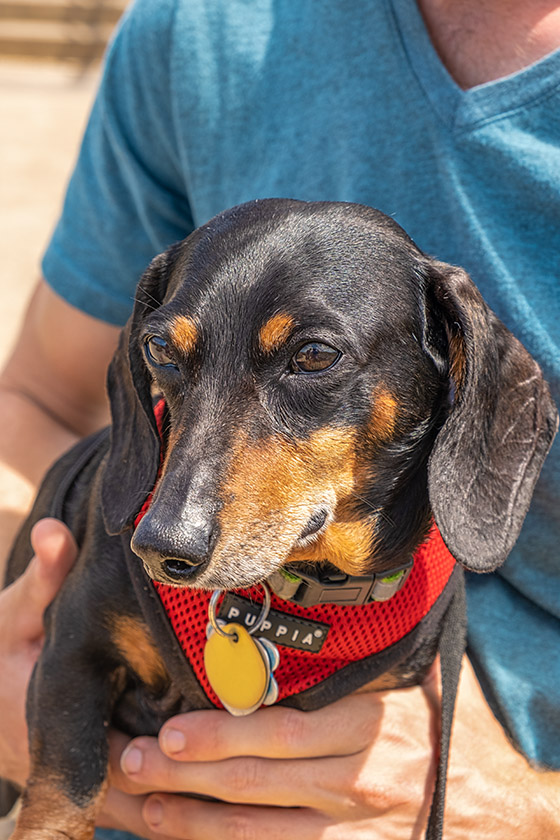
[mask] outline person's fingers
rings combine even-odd
[[[284,707],[264,709],[244,718],[234,718],[226,712],[214,711],[193,712],[173,718],[162,727],[158,743],[152,738],[137,738],[126,745],[118,765],[114,751],[113,783],[127,792],[163,791],[196,793],[236,802],[250,801],[259,803],[314,807],[324,803],[325,797],[337,796],[340,785],[337,780],[332,786],[333,756],[357,756],[375,740],[383,712],[380,695],[364,693],[347,697],[312,714]],[[304,759],[324,758],[310,767],[305,766]],[[167,754],[161,751],[162,744]]]
[[[74,537],[66,524],[59,520],[52,518],[44,518],[36,523],[31,530],[30,539],[38,561],[38,578],[42,584],[42,596],[46,605],[52,600],[75,561],[78,549]]]
[[[375,738],[383,712],[381,695],[363,693],[349,696],[337,702],[311,713],[280,706],[262,709],[249,716],[236,718],[225,712],[215,711],[192,712],[172,718],[163,725],[159,735],[159,742],[163,753],[177,761],[215,761],[240,755],[251,755],[269,758],[299,758],[353,754],[363,750]],[[340,720],[345,720],[344,737],[340,738]]]
[[[382,813],[389,808],[387,792],[387,767],[369,765],[366,778],[363,771],[369,759],[367,751],[349,756],[308,759],[267,759],[245,756],[213,762],[175,762],[162,754],[154,740],[138,738],[132,747],[122,756],[123,768],[131,780],[137,782],[137,790],[151,790],[155,792],[183,792],[197,796],[207,796],[224,802],[286,808],[306,808],[316,810],[331,818],[337,818],[353,822],[375,812]],[[425,749],[413,755],[414,767],[422,769],[421,788],[429,765],[430,751]],[[399,753],[401,745],[397,744],[389,757]]]
[[[192,737],[194,760],[186,760],[190,753],[188,739],[179,759],[165,755],[154,738],[137,738],[128,744],[121,758],[121,770],[139,791],[183,792],[208,796],[231,803],[287,807],[305,807],[353,822],[361,819],[363,813],[382,812],[394,807],[393,799],[386,795],[390,767],[401,767],[405,758],[406,766],[412,766],[419,779],[419,790],[414,789],[414,796],[421,803],[431,782],[435,739],[432,703],[424,686],[409,689],[377,694],[364,693],[348,697],[324,709],[298,715],[287,740],[285,728],[295,718],[284,708],[263,710],[246,719],[232,719],[219,712],[194,713],[176,717],[172,723],[181,725],[181,734]],[[395,782],[397,799],[410,797],[411,781],[400,777]],[[407,721],[415,720],[415,726],[411,732]],[[363,772],[367,764],[367,780]],[[204,737],[195,740],[199,732]]]
[[[312,713],[281,707],[265,709],[245,718],[234,718],[226,712],[214,711],[193,712],[173,718],[162,727],[158,744],[154,739],[142,737],[129,742],[116,732],[111,735],[111,755],[112,783],[124,791],[138,793],[151,790],[186,791],[215,795],[222,776],[227,787],[231,767],[226,770],[219,764],[224,760],[252,756],[264,759],[298,759],[357,755],[375,740],[383,713],[382,695],[363,694],[347,697],[329,706]],[[199,783],[212,785],[212,792],[202,787],[192,788],[191,778],[197,773],[197,762],[205,763],[204,774],[199,776]],[[209,765],[216,763],[217,781],[212,781]],[[271,771],[271,763],[263,762],[264,779]],[[280,775],[288,771],[283,763]],[[243,767],[233,772],[244,773]],[[343,732],[339,725],[344,720]]]
[[[111,729],[108,736],[109,750],[109,779],[111,787],[128,794],[139,795],[147,793],[160,788],[142,781],[142,776],[146,774],[146,765],[144,769],[144,773],[138,772],[134,754],[126,760],[122,757],[130,753],[128,749],[132,742],[130,738],[117,730]],[[141,761],[150,761],[152,746],[154,752],[158,749],[156,739],[151,739],[147,737],[143,737],[134,741],[138,744],[138,753]],[[130,769],[130,773],[125,772],[123,768],[127,762],[126,766]]]
[[[153,831],[162,832],[164,837],[185,838],[192,840],[237,840],[243,838],[265,837],[269,840],[285,840],[290,837],[300,840],[342,840],[347,836],[342,825],[334,826],[334,833],[329,833],[330,820],[317,812],[305,809],[273,808],[213,803],[191,798],[158,794],[147,798],[143,808],[144,819]],[[370,833],[369,840],[376,840]]]
[[[35,525],[32,532],[32,543],[36,553],[23,574],[1,593],[2,603],[1,623],[3,640],[8,647],[13,648],[38,644],[43,637],[43,613],[57,593],[74,562],[77,552],[76,544],[69,530],[63,523],[53,519],[43,519]]]
[[[218,761],[176,762],[162,754],[155,739],[138,738],[125,750],[121,761],[123,770],[131,781],[136,782],[138,790],[183,792],[210,797],[232,803],[252,803],[260,805],[278,805],[284,807],[301,807],[324,808],[328,805],[329,811],[338,811],[345,796],[343,775],[350,774],[349,763],[355,763],[357,773],[362,756],[347,756],[342,759],[324,757],[319,759],[270,759],[245,756]],[[344,773],[342,767],[339,762],[344,762]]]
[[[111,787],[107,794],[102,811],[97,821],[97,825],[102,828],[108,828],[127,832],[149,840],[168,840],[168,835],[157,830],[151,830],[145,821],[143,815],[143,809],[146,797],[129,795]],[[185,838],[186,826],[183,824],[180,835],[174,835]]]
[[[13,599],[14,617],[13,633],[29,641],[41,637],[43,632],[43,613],[58,592],[76,558],[77,550],[75,540],[66,525],[58,520],[49,518],[37,522],[31,533],[31,540],[35,555],[22,576],[15,581],[12,585],[9,597]]]

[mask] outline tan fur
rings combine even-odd
[[[259,343],[261,348],[264,352],[269,353],[279,349],[289,336],[294,326],[294,320],[291,315],[284,313],[277,313],[268,320],[261,328],[259,332]]]
[[[462,388],[466,372],[466,362],[464,342],[462,338],[456,334],[452,334],[449,339],[450,358],[451,362],[450,371],[452,378],[458,391]]]
[[[115,615],[111,618],[110,627],[112,637],[117,647],[130,666],[143,682],[156,691],[161,690],[169,681],[169,676],[154,642],[148,628],[139,621],[130,616],[120,615]]]
[[[220,539],[216,548],[216,559],[232,562],[234,551],[240,562],[245,551],[248,557],[269,557],[274,565],[292,560],[323,560],[327,557],[343,567],[349,559],[353,569],[361,566],[372,553],[372,528],[350,513],[344,514],[344,502],[351,508],[357,463],[355,452],[356,429],[339,427],[319,430],[307,439],[293,442],[276,435],[253,445],[242,436],[238,439],[223,491],[224,506],[220,515]],[[332,522],[315,541],[294,550],[294,545],[312,515],[323,506],[342,513],[341,520]]]
[[[96,817],[106,791],[107,783],[106,781],[92,800],[83,806],[79,806],[62,792],[62,783],[58,784],[55,776],[46,779],[43,768],[40,773],[32,773],[24,794],[23,805],[14,831],[11,836],[12,840],[32,839],[37,840],[91,840],[94,834]]]
[[[368,568],[373,549],[373,529],[370,521],[355,517],[347,521],[335,521],[329,524],[325,530],[318,538],[308,545],[294,550],[289,557],[290,561],[302,561],[319,562],[327,560],[346,573],[351,575],[365,573]]]
[[[170,329],[170,335],[174,344],[182,351],[187,354],[193,354],[199,339],[199,332],[195,320],[187,316],[180,315],[176,315],[173,320]]]
[[[381,387],[374,391],[373,398],[372,409],[367,432],[369,441],[374,444],[380,443],[389,440],[394,435],[398,413],[398,403],[395,397],[388,391]]]
[[[275,568],[279,563],[328,560],[346,573],[359,574],[368,572],[375,546],[375,518],[373,510],[365,517],[358,514],[360,491],[368,476],[375,448],[394,434],[398,413],[398,400],[387,390],[379,387],[373,395],[370,422],[362,432],[352,427],[325,428],[312,433],[307,440],[291,441],[277,434],[257,443],[250,443],[241,433],[233,447],[233,455],[221,495],[225,502],[220,517],[220,538],[216,547],[215,562],[237,566],[259,555],[263,561],[263,573],[268,560]],[[324,506],[332,513],[326,528],[304,545],[295,545],[311,516]]]

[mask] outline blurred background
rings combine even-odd
[[[95,90],[103,54],[114,27],[125,7],[127,0],[17,0],[0,1],[0,314],[2,318],[2,332],[0,336],[0,365],[4,361],[14,339],[29,295],[38,277],[41,256],[57,217]]]

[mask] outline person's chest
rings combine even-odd
[[[515,0],[473,0],[417,0],[419,8],[435,48],[445,67],[460,87],[466,89],[507,76],[533,64],[560,47],[560,4],[555,0],[535,0],[531,3]]]

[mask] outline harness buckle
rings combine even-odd
[[[366,576],[357,576],[347,575],[328,563],[314,567],[282,569],[270,576],[268,583],[277,596],[285,600],[289,600],[303,607],[328,603],[342,605],[361,605],[377,601],[387,601],[403,587],[413,566],[412,557],[406,564],[380,573]]]

